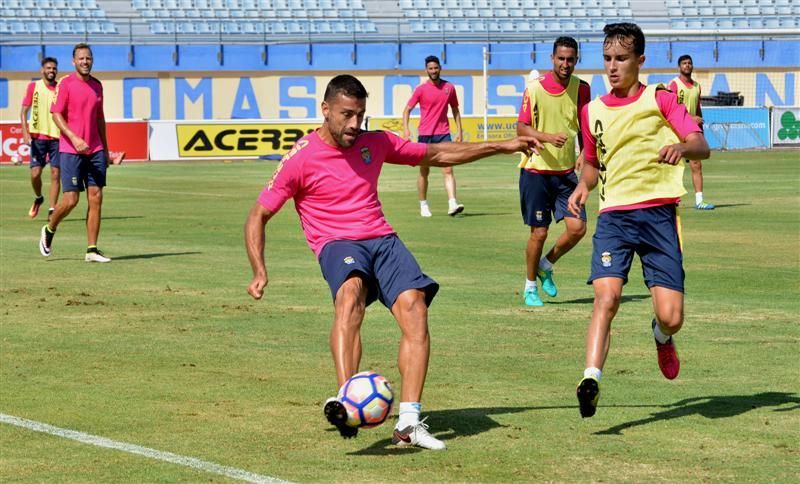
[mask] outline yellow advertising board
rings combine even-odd
[[[488,129],[488,141],[496,141],[514,138],[516,134],[517,116],[489,116],[486,125],[483,117],[467,116],[462,116],[463,141],[468,142],[484,141],[484,124]],[[390,131],[403,137],[403,128],[402,117],[383,117],[377,116],[368,118],[367,123],[368,129]],[[419,118],[410,118],[410,127],[412,138],[416,141]],[[456,131],[455,123],[451,117],[449,120],[451,135],[455,137]]]
[[[258,124],[254,123],[206,124],[175,124],[179,158],[193,158],[250,157],[254,158],[272,155],[282,155],[292,148],[297,141],[321,125],[316,123]]]

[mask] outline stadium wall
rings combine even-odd
[[[422,59],[431,53],[441,56],[445,77],[457,86],[463,114],[483,115],[485,90],[482,76],[483,46],[490,48],[488,95],[489,114],[506,115],[517,113],[529,69],[549,70],[551,45],[542,43],[506,44],[303,44],[281,45],[151,45],[145,46],[99,45],[94,48],[96,76],[104,82],[106,97],[105,106],[107,117],[130,119],[238,119],[255,118],[302,119],[319,117],[319,101],[328,79],[339,72],[353,72],[361,78],[370,93],[369,116],[398,116],[415,85],[423,79]],[[648,44],[643,83],[666,82],[675,76],[677,57],[685,52],[694,56],[697,77],[707,95],[719,92],[742,92],[746,107],[800,105],[800,41],[721,41],[717,42],[655,42]],[[61,74],[70,71],[71,45],[43,46],[0,46],[0,120],[16,120],[26,84],[37,76],[40,55],[56,56],[61,62]],[[594,95],[606,93],[608,85],[602,70],[601,44],[583,43],[577,74],[591,84]]]

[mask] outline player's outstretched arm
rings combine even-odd
[[[520,122],[517,125],[517,136],[529,136],[537,139],[541,143],[548,143],[560,148],[564,145],[568,138],[567,133],[548,133],[537,130],[530,125]]]
[[[469,143],[448,143],[428,144],[426,155],[420,164],[426,166],[448,167],[467,163],[496,154],[509,154],[519,152],[529,154],[533,152],[538,153],[542,146],[539,141],[531,137],[518,137],[513,139],[495,142]]]
[[[581,209],[585,206],[589,193],[597,184],[599,176],[599,169],[590,163],[583,163],[583,168],[581,172],[581,178],[575,189],[569,198],[567,205],[568,211],[577,217],[581,216]]]
[[[709,158],[710,154],[710,150],[704,136],[701,133],[695,132],[689,134],[684,142],[665,146],[659,152],[658,163],[665,163],[675,165],[684,159],[697,160],[703,160]]]
[[[267,270],[264,259],[265,237],[265,228],[268,221],[274,214],[270,212],[259,203],[255,203],[248,216],[244,228],[245,244],[248,257],[253,273],[253,278],[247,289],[248,293],[256,300],[261,299],[268,281]]]

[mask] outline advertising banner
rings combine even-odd
[[[107,121],[107,134],[110,151],[125,151],[127,161],[147,160],[148,145],[147,121],[121,120],[115,121]],[[19,122],[0,122],[0,163],[9,163],[13,162],[28,163],[30,159],[30,147],[23,143],[22,130]]]
[[[517,120],[516,116],[489,116],[487,125],[489,142],[514,138],[516,134]],[[462,116],[463,142],[475,142],[484,140],[484,118],[480,116]],[[368,117],[367,122],[367,128],[371,130],[378,130],[391,131],[403,137],[403,125],[401,117]],[[412,139],[416,140],[418,135],[417,130],[419,122],[419,117],[412,117],[409,122],[411,131]],[[451,135],[455,137],[456,131],[455,122],[449,117]]]
[[[262,120],[251,121],[211,121],[199,123],[195,121],[151,121],[150,140],[150,160],[218,159],[222,158],[239,159],[266,157],[280,157],[292,148],[299,139],[320,126],[321,120],[305,120],[301,122]]]
[[[800,107],[775,107],[772,111],[772,142],[774,146],[800,146]]]
[[[770,127],[769,108],[717,107],[703,107],[704,133],[709,145],[712,150],[727,150],[762,149],[770,147]]]

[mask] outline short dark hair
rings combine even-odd
[[[58,60],[52,57],[44,57],[41,61],[41,66],[44,67],[44,65],[48,63],[52,63],[58,66]]]
[[[638,25],[631,23],[616,23],[606,25],[603,30],[605,36],[604,45],[614,41],[620,42],[623,45],[632,43],[634,53],[638,56],[643,55],[645,50],[645,38],[643,33]]]
[[[553,45],[553,55],[559,46],[561,46],[574,49],[577,56],[578,50],[578,45],[577,41],[573,38],[568,36],[561,36],[556,39]]]
[[[86,43],[79,43],[74,46],[73,51],[73,58],[74,58],[77,51],[82,49],[86,49],[90,51],[91,54],[92,52],[90,45]]]
[[[425,65],[426,67],[428,63],[433,62],[434,62],[441,67],[441,65],[440,61],[438,57],[433,55],[430,55],[425,58]]]
[[[362,83],[355,77],[348,74],[335,76],[328,84],[325,92],[324,99],[326,102],[330,102],[336,95],[341,94],[358,99],[365,99],[368,97],[368,93]]]
[[[692,62],[693,63],[692,57],[690,55],[686,54],[682,55],[678,58],[678,65],[680,65],[684,60],[688,60]]]

